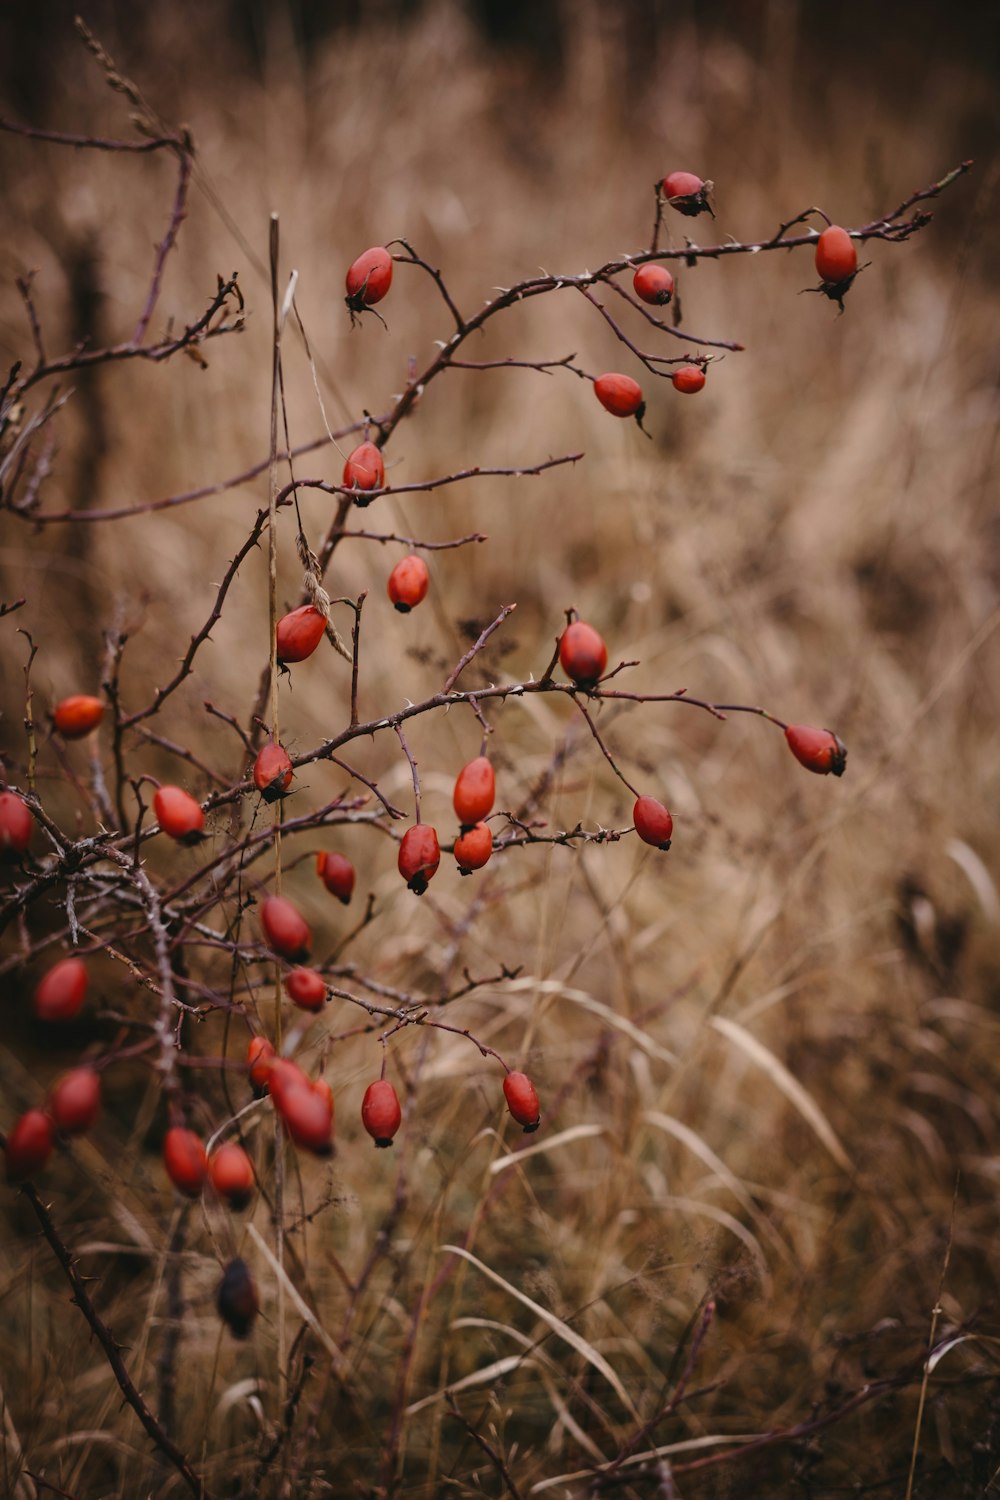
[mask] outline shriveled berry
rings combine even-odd
[[[330,1155],[332,1148],[332,1127],[333,1115],[332,1096],[327,1087],[318,1091],[307,1079],[301,1084],[294,1084],[273,1097],[288,1134],[294,1143],[320,1156]]]
[[[39,1019],[49,1022],[61,1022],[71,1020],[78,1014],[84,1003],[88,987],[88,976],[84,961],[78,957],[69,957],[59,961],[49,969],[39,982],[34,991],[34,1009]]]
[[[400,1104],[394,1087],[388,1080],[378,1079],[367,1087],[362,1104],[362,1122],[366,1131],[373,1139],[377,1148],[388,1148],[400,1126],[402,1117]]]
[[[283,797],[287,791],[293,779],[293,769],[291,761],[283,746],[272,741],[261,748],[254,763],[253,774],[254,783],[266,802],[271,803]]]
[[[322,851],[316,855],[316,865],[317,873],[329,892],[334,895],[345,905],[349,904],[355,884],[356,874],[353,864],[343,855],[334,851]]]
[[[421,557],[412,553],[398,562],[392,570],[387,581],[387,591],[389,597],[398,612],[406,613],[420,603],[426,595],[429,587],[429,572],[425,563]]]
[[[830,730],[800,725],[788,725],[785,730],[786,741],[796,759],[809,770],[818,774],[833,774],[840,777],[846,768],[847,749],[840,739]]]
[[[296,962],[308,956],[311,949],[312,935],[308,924],[291,901],[282,896],[269,896],[262,902],[260,917],[265,937],[273,950],[283,957]]]
[[[313,604],[306,604],[280,618],[276,626],[276,648],[277,660],[281,663],[296,663],[308,658],[315,650],[323,638],[326,628],[326,617]]]
[[[423,895],[429,881],[437,871],[440,861],[440,847],[436,831],[432,826],[421,823],[408,828],[401,841],[398,856],[398,867],[400,875],[405,879],[410,890],[419,895]]]
[[[31,812],[20,796],[10,791],[2,791],[0,795],[0,862],[16,860],[27,851],[32,835],[34,823]]]
[[[44,1168],[52,1152],[54,1141],[53,1123],[47,1114],[39,1109],[30,1109],[16,1121],[8,1136],[5,1151],[7,1180],[11,1183],[20,1183],[33,1176]]]
[[[74,1136],[85,1133],[94,1123],[100,1111],[101,1103],[101,1082],[98,1074],[90,1067],[82,1066],[71,1070],[58,1080],[49,1093],[48,1107],[54,1122],[64,1136]]]
[[[835,284],[847,281],[855,275],[858,266],[856,246],[847,231],[836,225],[831,225],[820,234],[815,251],[815,263],[817,272],[823,282]]]
[[[705,211],[711,212],[707,195],[713,185],[694,174],[684,171],[675,171],[666,176],[662,183],[662,192],[670,206],[686,216],[695,216]]]
[[[382,300],[391,285],[393,270],[393,260],[388,250],[383,247],[372,247],[361,254],[351,265],[346,276],[347,306],[354,312],[360,312]]]
[[[343,485],[358,491],[368,491],[382,488],[385,483],[385,473],[383,456],[379,448],[373,442],[365,441],[353,450],[345,463],[343,474]],[[355,495],[355,504],[363,509],[370,504],[370,496]]]
[[[645,795],[636,800],[633,810],[633,821],[639,837],[646,843],[663,850],[670,849],[673,826],[672,816],[663,804],[653,797]]]
[[[494,805],[496,789],[494,768],[487,757],[479,756],[465,765],[456,779],[453,795],[453,805],[462,827],[470,827],[488,816]]]
[[[235,1142],[225,1142],[216,1149],[209,1160],[209,1176],[216,1193],[225,1199],[234,1210],[241,1210],[251,1201],[255,1188],[255,1178],[251,1161],[242,1146]]]
[[[259,1297],[254,1279],[246,1262],[240,1258],[234,1258],[227,1266],[217,1293],[217,1307],[220,1317],[237,1339],[247,1338],[259,1311]]]
[[[671,374],[671,380],[674,387],[678,392],[686,394],[693,394],[702,390],[706,382],[705,372],[701,367],[693,365],[686,365],[678,368]]]
[[[567,625],[560,639],[559,656],[563,669],[570,678],[582,687],[593,687],[604,671],[607,665],[608,654],[605,642],[596,630],[585,622],[577,620]]]
[[[525,1133],[532,1133],[538,1129],[540,1121],[539,1101],[534,1085],[523,1072],[509,1071],[504,1078],[503,1089],[510,1114],[523,1128]]]
[[[163,1142],[163,1159],[166,1172],[175,1187],[187,1197],[198,1198],[205,1184],[207,1172],[207,1159],[204,1144],[196,1133],[188,1129],[176,1126],[168,1129]]]
[[[204,813],[199,803],[182,788],[175,786],[159,787],[154,796],[154,811],[161,830],[175,840],[186,845],[191,845],[200,841],[204,825]]]
[[[673,275],[666,267],[652,263],[647,263],[637,268],[633,280],[633,288],[639,298],[648,304],[656,306],[665,306],[671,302],[675,289],[675,281]]]
[[[257,1036],[251,1038],[247,1050],[247,1064],[251,1081],[256,1091],[261,1092],[267,1089],[271,1071],[276,1054],[273,1045],[267,1038]]]
[[[75,739],[84,737],[100,724],[104,713],[104,704],[102,700],[93,696],[79,694],[68,697],[60,702],[53,711],[54,728],[66,739]]]
[[[454,844],[454,854],[461,874],[466,875],[486,865],[493,853],[492,835],[487,823],[481,822],[465,829]]]
[[[326,1000],[327,990],[325,982],[319,972],[307,967],[297,967],[289,972],[284,978],[284,988],[290,999],[302,1009],[316,1013],[323,1008]]]
[[[645,411],[645,404],[641,387],[633,378],[625,374],[616,372],[608,372],[596,378],[594,386],[595,395],[604,408],[615,416],[623,418],[635,416],[640,422]]]

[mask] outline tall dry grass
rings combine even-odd
[[[431,999],[474,976],[520,971],[453,1004],[452,1020],[532,1071],[544,1099],[544,1128],[532,1153],[511,1162],[492,1068],[465,1041],[412,1030],[392,1042],[392,1068],[407,1086],[406,1124],[394,1151],[373,1157],[357,1113],[380,1050],[349,1013],[331,1012],[309,1032],[308,1056],[325,1054],[338,1099],[338,1153],[332,1165],[304,1163],[289,1205],[290,1277],[311,1315],[291,1353],[291,1437],[263,1472],[283,1412],[276,1377],[276,1276],[265,1204],[234,1235],[259,1277],[266,1314],[248,1347],[221,1335],[212,1299],[233,1233],[216,1212],[178,1211],[161,1178],[157,1097],[143,1075],[112,1071],[104,1123],[49,1171],[44,1190],[143,1391],[162,1396],[163,1354],[182,1304],[173,1430],[214,1493],[676,1495],[905,1493],[926,1340],[967,1334],[931,1373],[915,1495],[987,1495],[1000,1465],[996,1408],[997,770],[996,291],[986,271],[996,161],[985,160],[906,247],[875,245],[845,313],[797,291],[812,279],[808,255],[747,257],[682,273],[685,327],[748,346],[717,365],[696,402],[651,393],[651,441],[601,415],[581,381],[529,372],[449,373],[390,445],[394,479],[587,452],[581,464],[534,479],[482,481],[385,505],[394,530],[438,538],[487,531],[488,545],[435,554],[430,604],[402,621],[383,600],[389,551],[361,543],[337,553],[332,592],[367,591],[361,705],[371,715],[432,692],[480,623],[514,600],[519,609],[483,662],[491,675],[540,673],[568,605],[600,627],[637,688],[764,704],[790,719],[833,724],[851,748],[847,777],[835,786],[798,770],[769,725],[672,708],[603,713],[602,730],[629,774],[675,810],[676,845],[665,858],[628,839],[598,847],[513,850],[478,882],[441,878],[420,903],[400,889],[391,844],[359,827],[342,838],[378,913],[348,950],[360,974]],[[846,48],[821,55],[795,6],[762,8],[755,24],[661,26],[640,67],[610,7],[576,6],[550,83],[518,53],[488,53],[458,7],[440,3],[403,25],[375,19],[302,48],[285,6],[263,13],[259,75],[230,50],[221,11],[165,8],[142,25],[143,89],[168,118],[192,124],[201,171],[160,309],[181,324],[237,266],[250,311],[245,333],[206,348],[207,364],[109,370],[75,381],[44,501],[51,509],[119,507],[227,478],[267,455],[270,315],[261,262],[274,209],[332,424],[381,410],[449,325],[427,282],[398,270],[389,328],[350,329],[342,303],[343,268],[360,248],[405,233],[467,307],[536,269],[576,271],[646,242],[654,178],[681,164],[716,180],[720,236],[755,237],[815,201],[844,223],[863,222],[970,154],[961,131],[990,108],[986,73],[943,62],[929,103],[866,87]],[[215,497],[134,521],[36,528],[4,518],[1,593],[29,601],[4,623],[4,750],[12,781],[23,758],[22,624],[40,648],[32,678],[41,704],[97,685],[105,628],[127,622],[124,692],[133,707],[170,671],[267,493],[265,477]],[[0,1276],[5,1471],[12,1494],[174,1495],[181,1485],[150,1453],[24,1204],[8,1192]],[[33,268],[50,349],[70,347],[86,314],[102,339],[131,329],[172,191],[166,162],[77,154],[2,138],[0,339],[6,363],[28,347],[13,277]],[[564,748],[543,807],[551,826],[628,826],[630,802],[566,704],[537,697],[493,715],[502,806],[516,806]],[[235,768],[240,747],[202,702],[245,717],[267,652],[264,555],[245,564],[221,621],[159,732]],[[482,357],[555,358],[573,351],[592,370],[621,365],[621,352],[590,307],[566,291],[518,309],[482,343]],[[2,1054],[5,1126],[71,1059],[30,1030],[14,931],[1,951],[11,1043]],[[283,737],[298,752],[346,724],[349,674],[333,656],[306,664],[282,692]],[[447,821],[452,775],[479,743],[473,716],[454,712],[412,726],[430,817]],[[59,126],[118,135],[122,108],[76,51],[51,38]],[[288,412],[294,443],[323,433],[308,361],[287,341]],[[365,747],[364,770],[406,806],[409,771],[393,738]],[[285,879],[331,948],[347,928],[309,880],[306,862]],[[333,767],[312,767],[296,793],[309,806],[347,783]],[[681,1400],[669,1409],[709,1297],[717,1308]],[[134,763],[199,787],[197,775],[150,746]],[[72,797],[46,749],[44,793],[65,817]],[[289,537],[283,538],[278,592],[294,603],[300,582]],[[800,1425],[801,1436],[731,1459],[743,1440]],[[315,537],[332,514],[327,497],[306,495],[302,514]],[[321,449],[297,473],[336,478],[341,461]],[[225,1117],[217,1082],[205,1079],[206,1117]],[[152,848],[150,866],[183,870],[185,855]],[[626,1453],[602,1485],[586,1476]]]

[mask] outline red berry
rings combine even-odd
[[[268,1087],[273,1100],[280,1113],[284,1098],[291,1092],[299,1088],[310,1088],[310,1081],[296,1062],[287,1058],[273,1058],[268,1074]]]
[[[385,481],[384,461],[380,449],[373,443],[367,440],[353,450],[345,463],[343,474],[343,485],[359,491],[366,491],[383,488]],[[355,497],[355,504],[363,508],[370,504],[370,498]]]
[[[163,1159],[166,1172],[177,1189],[187,1197],[197,1198],[203,1189],[207,1173],[207,1160],[204,1144],[196,1133],[183,1127],[171,1127],[166,1134],[163,1145]]]
[[[832,224],[821,233],[816,245],[815,256],[816,270],[823,282],[834,284],[848,280],[857,272],[857,249],[847,230]]]
[[[511,1071],[504,1077],[503,1088],[510,1115],[523,1127],[525,1133],[531,1133],[538,1129],[540,1121],[539,1100],[533,1084],[523,1072]]]
[[[308,1011],[317,1012],[323,1008],[327,994],[326,984],[322,977],[316,970],[306,967],[298,967],[289,972],[284,979],[285,990],[291,1000],[301,1008]]]
[[[663,850],[669,850],[673,827],[672,816],[663,804],[651,796],[640,796],[635,802],[633,810],[633,820],[637,834],[646,843]]]
[[[355,313],[382,300],[391,285],[393,270],[393,261],[389,251],[382,247],[372,247],[364,252],[351,265],[346,276],[347,306]]]
[[[578,620],[569,624],[564,631],[560,640],[559,653],[560,662],[567,675],[580,686],[592,688],[606,668],[608,656],[606,645],[599,633],[587,623]]]
[[[711,186],[693,173],[682,171],[674,171],[664,178],[662,184],[662,193],[672,207],[687,216],[695,216],[704,211],[710,211],[707,199],[707,194]]]
[[[362,1122],[367,1133],[374,1139],[377,1148],[388,1148],[400,1126],[402,1117],[400,1104],[394,1086],[387,1080],[380,1078],[368,1086],[362,1104]]]
[[[30,1109],[15,1122],[8,1136],[5,1151],[7,1180],[11,1183],[19,1183],[34,1175],[44,1167],[53,1149],[54,1140],[53,1123],[41,1109]]]
[[[461,874],[466,875],[484,866],[490,860],[493,850],[491,831],[486,823],[480,822],[466,829],[454,843],[454,853]]]
[[[101,1082],[98,1074],[91,1067],[81,1066],[66,1073],[51,1089],[48,1100],[48,1107],[55,1124],[64,1136],[73,1136],[85,1133],[97,1118],[101,1105]]]
[[[333,850],[317,853],[316,860],[317,873],[330,893],[334,895],[345,905],[349,904],[354,889],[356,874],[352,863],[343,855]]]
[[[66,739],[83,738],[100,724],[104,713],[104,705],[101,699],[87,695],[73,695],[59,702],[53,712],[54,728]]]
[[[693,394],[698,392],[705,386],[706,378],[704,371],[701,367],[692,365],[680,366],[671,376],[672,383],[678,392],[686,394]]]
[[[304,1076],[302,1081],[283,1088],[275,1097],[275,1103],[290,1137],[295,1144],[322,1156],[330,1155],[332,1148],[332,1134],[333,1112],[332,1096],[327,1085],[318,1090]]]
[[[486,756],[479,756],[463,767],[456,780],[453,795],[453,805],[460,822],[466,828],[478,823],[492,811],[495,799],[495,774],[491,763]]]
[[[253,770],[253,779],[256,787],[268,803],[278,800],[284,796],[293,778],[293,769],[291,761],[285,749],[277,742],[271,742],[261,748],[256,758]]]
[[[33,831],[33,819],[30,811],[20,796],[10,791],[2,791],[0,795],[0,862],[16,859],[28,849]]]
[[[401,841],[398,856],[398,869],[412,891],[418,895],[423,895],[428,883],[438,869],[440,860],[440,848],[436,831],[432,826],[420,823],[408,828]]]
[[[269,1079],[275,1057],[275,1050],[269,1039],[258,1036],[250,1039],[247,1051],[247,1061],[250,1078],[256,1090],[263,1091],[268,1087]]]
[[[786,741],[797,760],[810,771],[820,774],[842,775],[846,767],[847,749],[837,736],[830,730],[790,724],[785,730]]]
[[[162,831],[175,840],[187,845],[199,842],[204,825],[204,813],[199,803],[184,790],[176,786],[162,786],[154,794],[154,811]]]
[[[313,605],[307,604],[285,615],[277,622],[276,631],[277,659],[280,663],[299,662],[309,657],[315,650],[324,636],[326,628],[326,617]]]
[[[648,263],[639,267],[635,272],[633,280],[634,292],[647,304],[664,306],[670,303],[675,289],[675,279],[667,268],[657,264]]]
[[[641,421],[645,408],[642,389],[632,377],[621,373],[610,372],[600,375],[594,382],[594,391],[602,406],[613,415],[624,418],[634,416]]]
[[[429,573],[426,565],[422,558],[414,553],[399,561],[392,570],[387,583],[388,596],[399,612],[406,613],[420,603],[427,594],[429,583]]]
[[[246,1151],[237,1142],[228,1142],[221,1145],[213,1152],[208,1165],[210,1179],[217,1194],[226,1199],[233,1209],[240,1210],[250,1202],[255,1189],[255,1178],[252,1165]]]
[[[253,1277],[245,1261],[235,1257],[227,1266],[217,1293],[217,1308],[222,1319],[236,1338],[243,1339],[248,1336],[259,1311],[259,1297]]]
[[[88,987],[88,976],[84,961],[77,957],[69,957],[58,962],[47,971],[36,987],[34,994],[34,1009],[40,1020],[51,1022],[68,1021],[76,1016],[84,1004]]]
[[[260,916],[265,937],[273,950],[280,955],[292,961],[298,961],[308,956],[312,942],[312,935],[308,924],[291,901],[281,896],[269,896],[263,901]]]

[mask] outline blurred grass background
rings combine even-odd
[[[718,237],[757,238],[815,202],[842,224],[864,223],[971,155],[977,169],[935,205],[935,224],[903,247],[872,243],[845,312],[798,291],[815,280],[809,252],[708,263],[679,274],[685,329],[747,345],[715,366],[696,401],[646,383],[652,441],[602,414],[582,381],[530,372],[449,373],[387,448],[393,480],[586,451],[583,463],[533,479],[481,481],[373,506],[362,523],[436,540],[482,530],[489,544],[432,555],[432,597],[411,617],[390,611],[383,582],[400,549],[357,542],[337,552],[330,592],[370,592],[364,618],[361,714],[377,715],[434,692],[479,625],[515,599],[519,609],[480,664],[488,676],[539,674],[568,605],[601,629],[636,688],[761,704],[791,720],[832,725],[850,746],[847,776],[835,785],[802,772],[766,723],[652,708],[602,714],[602,728],[629,776],[674,809],[676,841],[668,857],[635,844],[511,851],[475,881],[443,869],[422,903],[401,889],[391,843],[359,826],[339,836],[378,912],[349,954],[377,982],[430,996],[508,965],[522,974],[455,1003],[450,1018],[531,1071],[543,1097],[542,1151],[520,1167],[496,1167],[499,1076],[465,1041],[412,1031],[393,1040],[389,1065],[407,1092],[407,1120],[393,1153],[373,1159],[357,1111],[380,1054],[372,1035],[336,1041],[326,1066],[339,1102],[335,1162],[303,1165],[302,1286],[351,1368],[342,1382],[310,1333],[294,1352],[314,1357],[290,1441],[262,1481],[256,1464],[281,1413],[275,1382],[275,1277],[259,1246],[240,1237],[261,1284],[265,1315],[249,1347],[220,1339],[212,1298],[229,1237],[219,1214],[191,1215],[181,1257],[165,1255],[178,1218],[159,1166],[155,1091],[113,1069],[104,1123],[46,1174],[45,1191],[143,1390],[156,1390],[171,1275],[184,1266],[175,1434],[217,1493],[504,1494],[505,1480],[437,1395],[448,1383],[527,1349],[526,1360],[456,1397],[522,1493],[591,1494],[585,1479],[555,1480],[610,1457],[670,1399],[706,1296],[718,1304],[685,1400],[636,1446],[694,1444],[674,1455],[677,1495],[904,1493],[918,1400],[913,1382],[810,1436],[700,1471],[681,1468],[748,1437],[824,1416],[862,1385],[916,1369],[938,1299],[939,1333],[974,1331],[935,1371],[922,1424],[919,1495],[989,1495],[1000,1466],[997,1336],[998,550],[996,491],[998,296],[995,283],[997,16],[994,6],[594,4],[231,5],[93,6],[85,17],[165,119],[192,127],[201,170],[153,328],[188,323],[236,268],[251,312],[244,334],[206,346],[207,370],[183,360],[75,376],[43,502],[52,510],[126,506],[232,476],[266,456],[269,414],[267,215],[275,209],[332,424],[383,411],[449,324],[427,278],[399,266],[382,328],[351,329],[342,301],[344,267],[366,246],[403,234],[436,266],[464,310],[538,268],[575,272],[647,243],[655,179],[680,166],[715,180]],[[35,639],[37,706],[98,686],[105,628],[126,622],[125,708],[135,709],[172,668],[266,496],[265,478],[216,498],[134,521],[35,528],[5,515],[0,551],[1,596],[29,601],[5,622],[3,748],[13,782],[24,759],[21,624]],[[129,335],[174,190],[168,160],[83,154],[0,135],[0,357],[31,353],[14,279],[32,269],[49,352]],[[0,1274],[0,1347],[9,1485],[19,1462],[71,1495],[177,1494],[180,1482],[156,1467],[23,1204],[7,1194]],[[515,807],[566,746],[541,808],[552,827],[628,826],[630,802],[563,701],[535,699],[492,714],[500,806]],[[72,35],[70,5],[0,16],[3,113],[53,129],[124,135],[123,109]],[[245,719],[267,651],[264,555],[247,562],[195,674],[156,725],[234,776],[240,744],[202,702]],[[586,369],[629,368],[608,330],[584,301],[562,292],[512,311],[469,357],[554,359],[574,351]],[[9,932],[0,951],[10,1040],[0,1063],[9,1115],[32,1104],[79,1047],[54,1052],[24,1018],[34,974],[11,968],[22,934]],[[282,687],[282,737],[298,753],[348,721],[348,670],[325,651]],[[428,819],[449,827],[451,781],[480,739],[471,713],[415,722]],[[455,1241],[604,1354],[637,1412],[512,1292],[440,1254]],[[293,442],[322,435],[309,365],[290,336],[285,361]],[[286,881],[331,949],[350,925],[302,863]],[[409,770],[386,736],[350,757],[406,807]],[[87,815],[44,748],[42,791],[63,818]],[[329,765],[299,777],[300,805],[320,805],[348,782]],[[206,791],[189,767],[137,745],[131,764]],[[317,1021],[306,1042],[311,1060],[357,1021],[341,1011]],[[152,846],[150,871],[186,875],[197,857]],[[338,478],[342,460],[323,450],[298,462],[298,476]],[[278,590],[290,606],[300,591],[288,524]],[[350,1293],[384,1224],[392,1245],[367,1286]],[[334,507],[313,492],[302,513],[318,539]],[[674,1493],[624,1466],[620,1493]],[[223,1099],[205,1082],[205,1124],[225,1118]],[[548,1151],[545,1139],[583,1123],[595,1129]],[[789,1076],[807,1093],[813,1124],[790,1099]]]

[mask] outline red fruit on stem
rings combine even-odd
[[[373,1138],[377,1148],[388,1148],[398,1130],[402,1119],[401,1107],[394,1087],[388,1080],[379,1079],[368,1086],[362,1104],[362,1122],[366,1132]]]
[[[467,828],[481,821],[492,811],[495,799],[495,774],[491,763],[486,756],[480,756],[465,765],[456,779],[453,795],[453,806],[462,826]]]
[[[351,862],[343,855],[333,850],[317,853],[316,864],[317,873],[330,893],[334,895],[345,905],[349,904],[355,884],[356,872]]]
[[[301,1084],[293,1084],[275,1097],[275,1103],[290,1137],[294,1143],[320,1156],[330,1155],[332,1149],[332,1132],[333,1114],[332,1097],[328,1088],[318,1090],[304,1077]]]
[[[0,862],[19,858],[29,847],[34,825],[32,815],[22,798],[10,791],[2,791],[0,795]]]
[[[20,1183],[33,1176],[45,1166],[52,1151],[54,1142],[53,1123],[41,1109],[30,1109],[15,1122],[8,1136],[5,1151],[7,1180],[11,1183]]]
[[[162,831],[175,840],[186,845],[194,844],[200,841],[204,824],[204,813],[199,803],[184,790],[176,786],[162,786],[156,791],[153,802],[155,814]]]
[[[248,1336],[259,1311],[259,1297],[253,1277],[245,1261],[240,1258],[234,1258],[227,1267],[217,1293],[217,1307],[219,1315],[236,1338],[243,1339]]]
[[[594,382],[595,395],[604,408],[612,414],[624,418],[634,415],[640,422],[645,411],[645,405],[642,390],[637,381],[625,374],[612,372],[600,375]]]
[[[88,987],[88,976],[84,961],[77,957],[69,957],[58,962],[47,971],[36,987],[34,994],[34,1008],[39,1019],[49,1022],[69,1021],[76,1016],[84,1004]]]
[[[822,281],[829,284],[841,283],[853,277],[857,271],[857,252],[855,244],[846,230],[836,225],[831,225],[821,233],[816,245],[815,256],[816,269]]]
[[[511,1071],[506,1074],[503,1084],[503,1089],[510,1114],[523,1128],[525,1133],[531,1133],[538,1129],[540,1121],[539,1100],[533,1084],[523,1072]]]
[[[398,561],[387,580],[387,594],[398,612],[406,613],[420,603],[426,595],[429,585],[429,572],[423,559],[414,553]]]
[[[313,605],[307,604],[285,615],[276,624],[277,660],[281,663],[295,663],[308,658],[315,650],[324,636],[326,628],[326,617]]]
[[[256,758],[253,770],[253,782],[267,803],[272,803],[284,796],[293,778],[293,769],[291,761],[283,746],[273,741],[261,748]]]
[[[640,796],[635,802],[633,810],[633,821],[639,837],[646,843],[663,850],[669,850],[673,827],[672,816],[663,804],[651,796]]]
[[[372,247],[361,254],[351,265],[346,276],[347,306],[354,312],[360,312],[382,300],[391,285],[393,270],[393,260],[388,250],[383,247]]]
[[[257,1036],[251,1038],[247,1050],[247,1062],[250,1079],[256,1091],[263,1091],[267,1089],[271,1072],[275,1057],[275,1050],[271,1042],[263,1037]]]
[[[68,697],[60,702],[53,711],[54,728],[66,739],[83,738],[100,724],[104,713],[104,705],[101,699],[83,694]]]
[[[101,1082],[98,1074],[91,1067],[81,1066],[66,1073],[51,1089],[48,1099],[48,1107],[53,1120],[61,1133],[66,1136],[75,1136],[86,1132],[94,1123],[100,1111],[101,1103]]]
[[[568,677],[582,687],[593,687],[606,668],[608,656],[606,644],[597,631],[587,623],[578,620],[568,624],[560,639],[559,658],[562,666]]]
[[[260,918],[265,937],[273,950],[281,956],[295,962],[307,957],[311,949],[312,935],[309,926],[293,903],[285,897],[269,896],[262,904]]]
[[[183,1127],[170,1127],[165,1136],[163,1146],[163,1161],[167,1174],[178,1191],[190,1198],[197,1198],[203,1190],[207,1173],[207,1159],[204,1144],[196,1133]]]
[[[316,970],[306,967],[298,967],[289,972],[284,978],[284,988],[290,999],[302,1009],[316,1013],[324,1007],[327,994],[327,987],[321,975]]]
[[[310,1081],[296,1062],[287,1058],[275,1058],[271,1064],[268,1076],[268,1087],[273,1101],[280,1112],[283,1100],[288,1093],[298,1088],[310,1088]]]
[[[671,376],[671,380],[674,387],[678,392],[686,394],[693,394],[702,390],[706,382],[705,372],[700,366],[686,365],[678,368]]]
[[[251,1162],[245,1150],[237,1142],[225,1142],[214,1151],[209,1161],[209,1176],[216,1193],[225,1199],[234,1210],[241,1210],[251,1201],[255,1188],[255,1178]]]
[[[385,483],[384,461],[381,451],[373,442],[365,441],[353,450],[345,463],[342,482],[345,486],[360,491],[368,491],[382,488]],[[362,498],[359,494],[355,499],[355,504],[362,508],[370,504],[370,497]]]
[[[692,173],[684,171],[674,171],[664,178],[662,184],[662,193],[672,207],[686,216],[695,216],[704,211],[711,211],[706,197],[711,185]]]
[[[832,731],[801,725],[788,725],[785,730],[786,741],[796,759],[809,770],[818,774],[833,774],[840,777],[846,768],[847,748]]]
[[[479,822],[463,832],[454,844],[454,854],[461,874],[466,875],[486,865],[493,853],[492,835],[487,823]]]
[[[412,891],[418,895],[423,895],[429,881],[438,870],[440,859],[440,848],[436,831],[432,826],[420,823],[408,828],[401,841],[398,856],[398,869]]]
[[[675,289],[675,281],[673,275],[666,267],[652,263],[648,263],[637,268],[633,280],[633,289],[640,299],[651,305],[665,306],[671,302]]]

